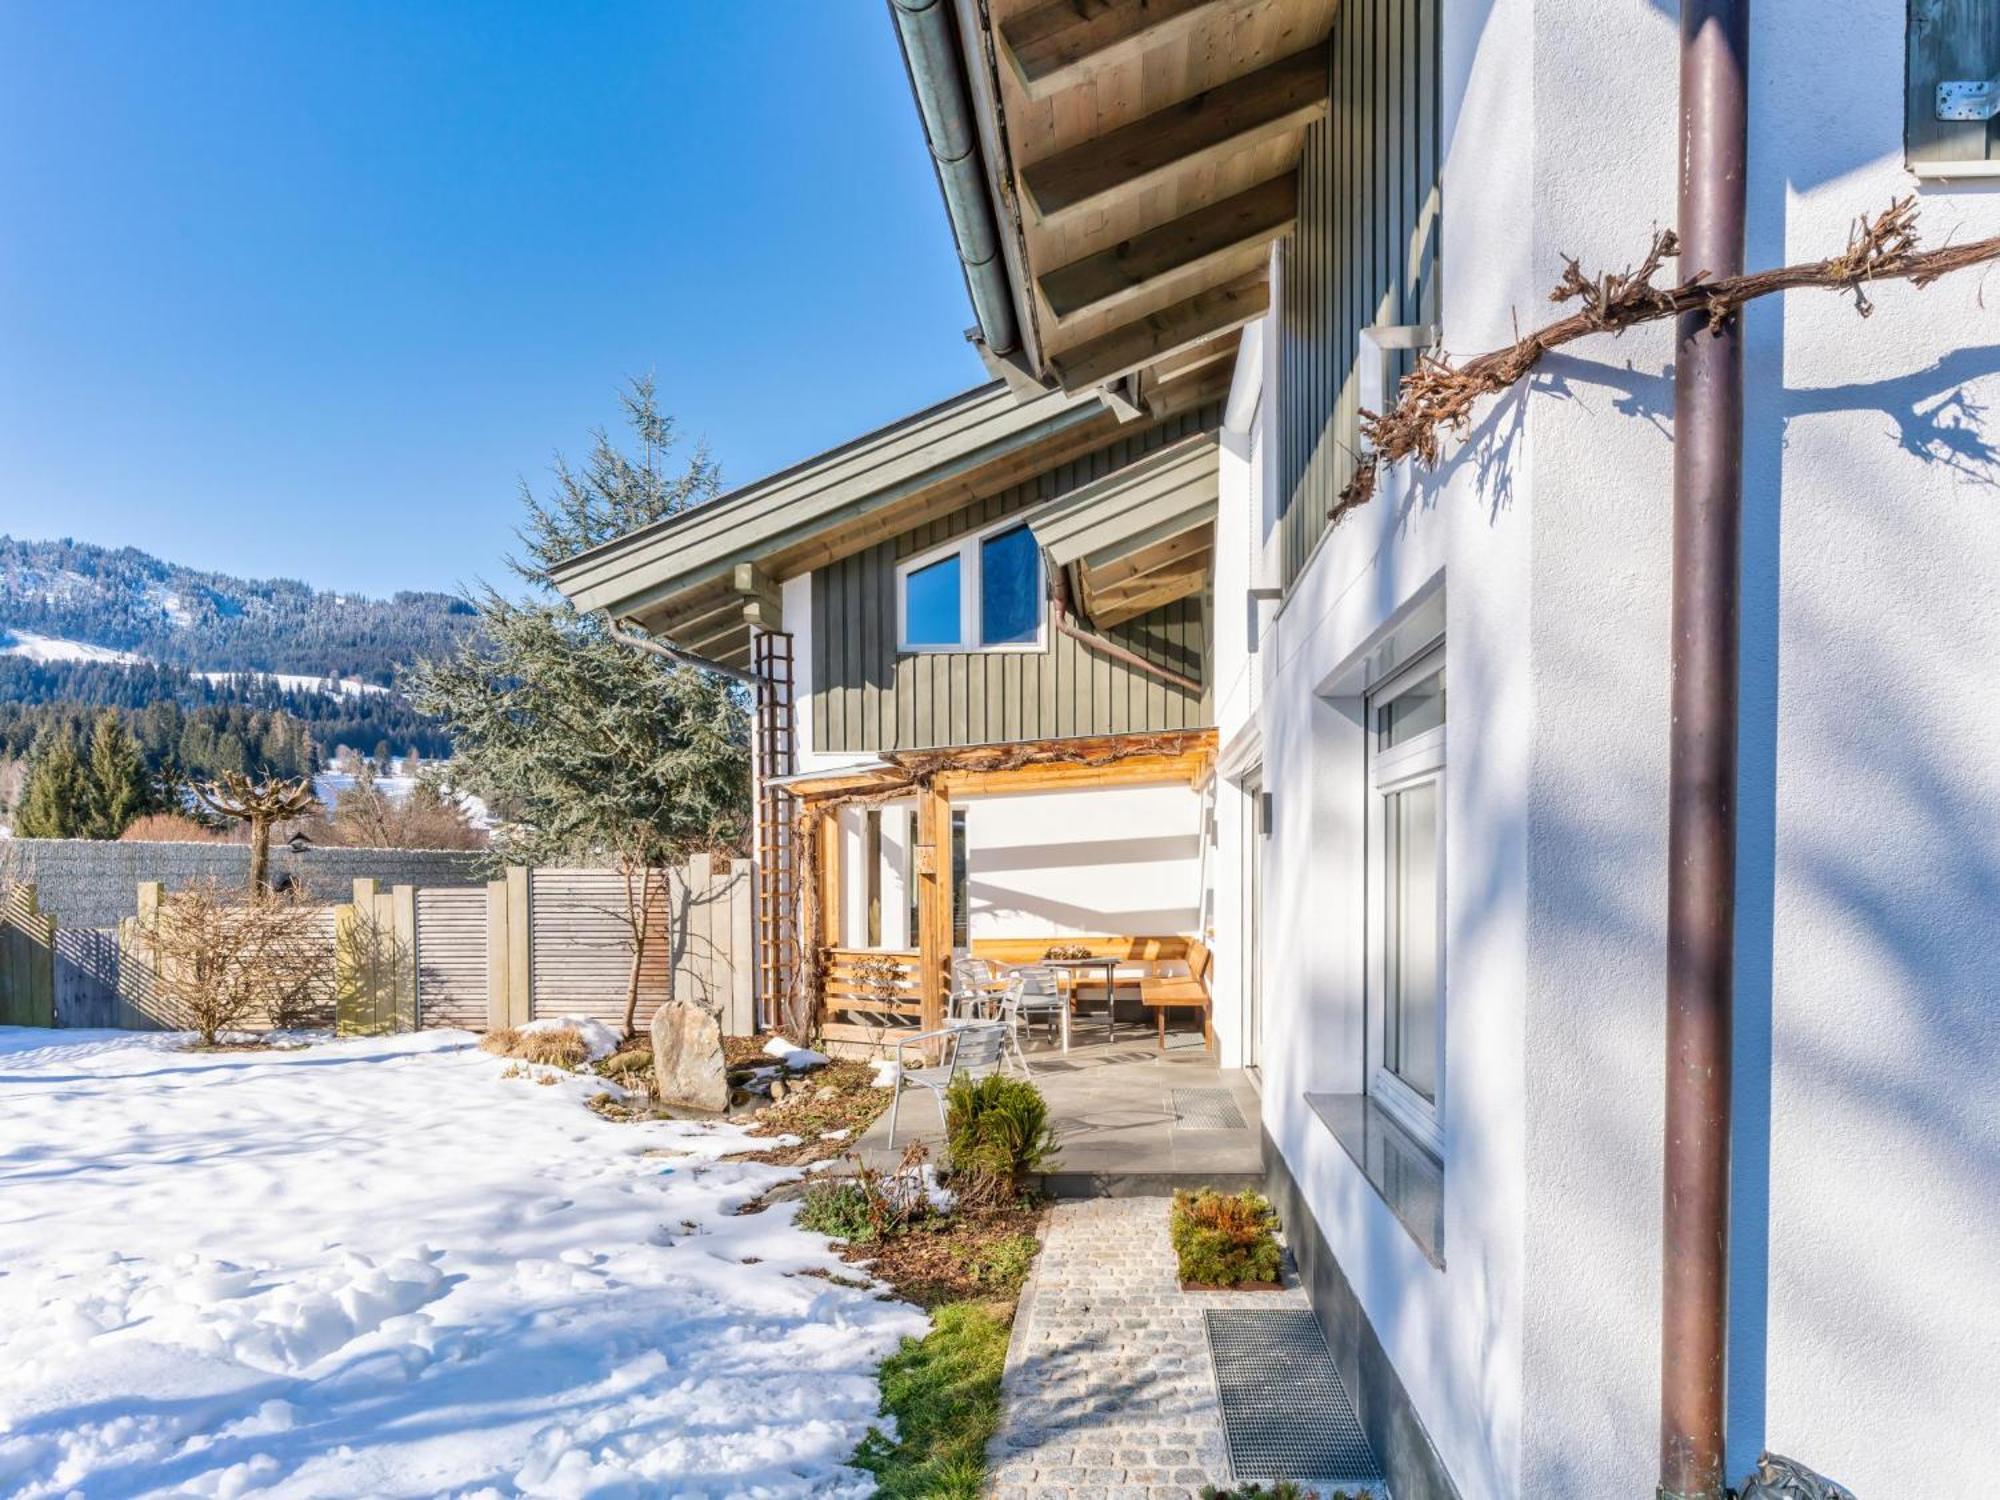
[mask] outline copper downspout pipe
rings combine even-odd
[[[1741,538],[1743,390],[1741,312],[1711,333],[1704,313],[1683,314],[1676,326],[1667,990],[1659,1500],[1721,1500],[1725,1493],[1724,1458]],[[1746,208],[1747,0],[1681,0],[1679,190],[1677,207],[1681,276],[1729,277],[1743,270]]]

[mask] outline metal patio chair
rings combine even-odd
[[[1047,1021],[1053,1035],[1060,1036],[1069,1000],[1055,971],[1043,965],[1029,964],[1016,967],[1009,975],[1001,1006],[1001,1018],[1009,1027],[1024,1073],[1029,1071],[1018,1034],[1021,1027],[1034,1025],[1037,1020]]]
[[[937,1105],[941,1124],[947,1123],[945,1101],[952,1083],[961,1077],[976,1081],[997,1072],[1002,1067],[1009,1028],[999,1021],[979,1021],[903,1037],[896,1045],[897,1076],[889,1115],[888,1146],[893,1149],[901,1094],[907,1086],[931,1090]],[[905,1049],[925,1042],[939,1042],[945,1050],[945,1059],[941,1064],[911,1068],[904,1061]]]

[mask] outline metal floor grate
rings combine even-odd
[[[1229,1092],[1224,1089],[1174,1089],[1169,1091],[1169,1105],[1176,1127],[1184,1129],[1246,1129],[1246,1123]]]
[[[1304,1309],[1248,1310],[1206,1310],[1206,1326],[1233,1475],[1239,1479],[1284,1479],[1380,1489],[1380,1473],[1312,1311]]]

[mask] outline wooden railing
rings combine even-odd
[[[860,950],[838,948],[827,950],[822,983],[823,1008],[822,1039],[840,1051],[876,1051],[893,1033],[917,1030],[921,1021],[921,1003],[917,980],[918,954],[913,950]],[[896,966],[893,981],[885,987],[882,976],[869,971],[885,961]]]

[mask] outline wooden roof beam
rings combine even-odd
[[[1085,315],[1111,312],[1158,293],[1164,284],[1222,273],[1239,275],[1249,264],[1262,265],[1266,247],[1293,227],[1297,212],[1297,174],[1289,169],[1277,177],[1043,274],[1039,284],[1053,318],[1067,323]]]
[[[1238,328],[1265,314],[1270,304],[1270,289],[1262,270],[1222,286],[1203,290],[1178,303],[1140,318],[1096,339],[1053,357],[1052,363],[1063,386],[1070,390],[1087,389]]]
[[[1077,214],[1109,210],[1171,177],[1305,127],[1327,111],[1330,83],[1326,48],[1315,46],[1028,166],[1021,172],[1022,187],[1045,225],[1055,226]]]
[[[1127,60],[1141,51],[1186,35],[1230,9],[1230,0],[1047,0],[1012,17],[998,28],[1002,48],[1031,99],[1040,99],[1080,81],[1095,70]]]
[[[1205,585],[1206,569],[1190,577],[1174,576],[1162,581],[1153,589],[1107,601],[1092,612],[1092,618],[1101,629],[1109,630],[1142,616],[1164,605],[1200,592]]]

